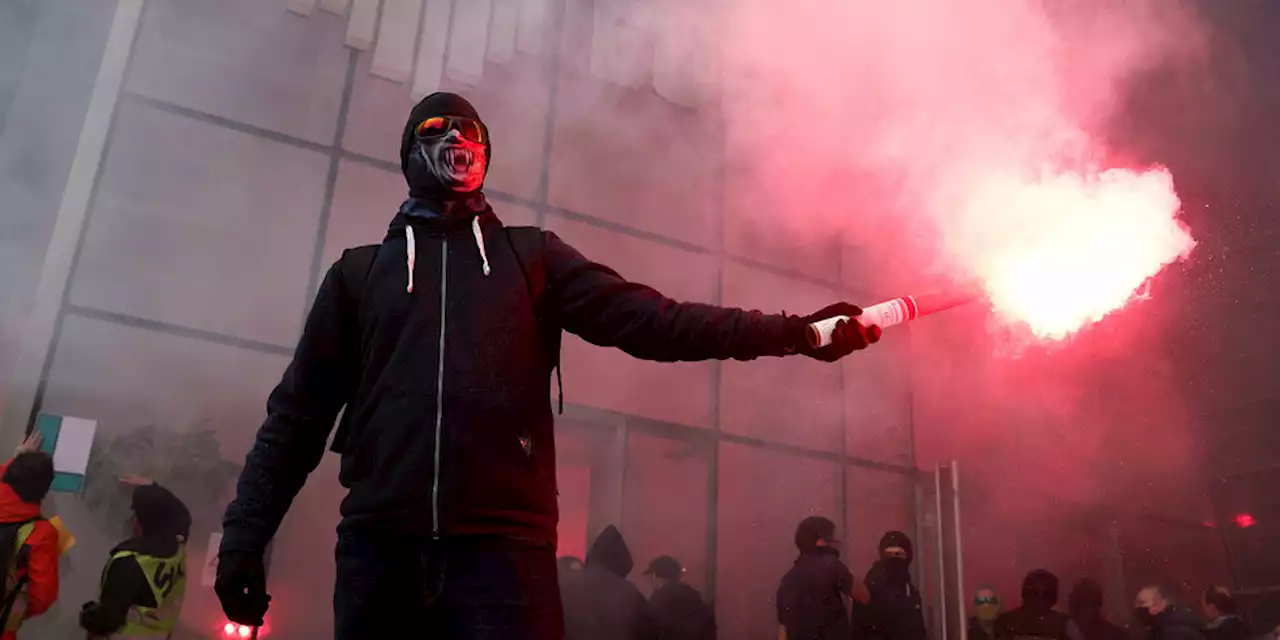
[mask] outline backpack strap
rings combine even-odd
[[[365,245],[345,250],[339,260],[339,267],[344,285],[351,296],[358,304],[363,298],[363,294],[367,280],[380,245]]]
[[[15,582],[10,592],[6,594],[3,603],[3,607],[0,611],[0,629],[7,629],[9,619],[17,599],[29,581],[29,575],[26,571],[29,562],[30,546],[26,541],[34,531],[35,523],[46,519],[42,516],[37,516],[26,521],[11,523],[6,523],[1,526],[13,527],[15,531],[15,548],[10,573],[22,572]],[[6,581],[8,577],[0,577]]]

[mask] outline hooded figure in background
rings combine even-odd
[[[996,623],[996,640],[1082,640],[1081,633],[1069,616],[1054,609],[1059,599],[1059,578],[1047,570],[1037,569],[1028,573],[1023,582],[1021,606],[1000,616]]]
[[[633,557],[623,537],[614,525],[609,525],[597,538],[588,553],[584,568],[564,577],[560,585],[565,617],[565,640],[649,640],[654,637],[655,629],[647,616],[646,601],[636,586],[626,579],[634,567]]]
[[[1085,640],[1127,640],[1128,636],[1124,629],[1106,620],[1103,611],[1104,600],[1101,585],[1089,578],[1083,578],[1073,586],[1068,598],[1068,610],[1071,618],[1079,629]]]
[[[910,539],[901,531],[889,531],[882,538],[878,546],[879,558],[868,571],[865,583],[871,598],[866,605],[856,606],[853,614],[854,636],[860,640],[927,640],[920,592],[911,582],[910,566],[914,558],[914,548]]]
[[[535,227],[505,227],[488,203],[483,186],[494,150],[489,129],[469,102],[454,93],[434,93],[413,107],[405,126],[399,155],[409,194],[392,219],[382,243],[345,250],[320,283],[293,358],[268,400],[267,412],[225,515],[215,590],[230,621],[260,626],[269,604],[264,554],[295,496],[320,461],[338,416],[342,417],[330,449],[342,455],[339,479],[348,492],[341,506],[334,605],[335,640],[384,637],[499,638],[506,640],[560,640],[563,624],[555,552],[558,517],[550,374],[558,370],[561,332],[567,330],[598,346],[616,347],[637,358],[659,361],[740,360],[799,354],[831,363],[878,340],[879,329],[858,323],[859,308],[841,302],[804,317],[678,302],[584,257],[555,234]],[[810,343],[809,323],[843,315],[826,347]]]

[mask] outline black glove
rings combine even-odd
[[[266,592],[264,559],[262,554],[235,551],[223,552],[219,557],[216,580],[214,589],[222,605],[223,610],[229,620],[236,623],[253,627],[261,627],[264,623],[264,617],[269,607],[270,597]]]
[[[799,319],[803,324],[806,331],[806,336],[801,342],[800,353],[815,359],[826,362],[834,362],[855,351],[864,349],[871,344],[877,343],[881,335],[881,328],[874,325],[865,327],[855,319],[861,314],[861,308],[847,303],[837,303],[828,306],[817,312]],[[849,321],[839,321],[832,332],[832,343],[820,348],[810,344],[807,339],[807,328],[809,324],[840,315],[851,317]]]

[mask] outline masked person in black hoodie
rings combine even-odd
[[[414,106],[404,129],[400,158],[410,192],[380,245],[350,249],[330,268],[318,290],[293,359],[268,401],[267,417],[247,458],[226,516],[215,589],[231,621],[260,625],[268,605],[263,556],[290,504],[320,460],[337,415],[343,415],[331,448],[342,454],[340,481],[349,491],[341,506],[335,601],[336,639],[430,634],[451,638],[559,638],[563,616],[555,587],[557,507],[550,375],[558,366],[561,330],[567,330],[598,346],[617,347],[635,357],[659,361],[740,359],[801,354],[823,361],[836,360],[879,339],[879,328],[840,321],[829,346],[811,346],[807,332],[809,322],[861,312],[850,304],[835,304],[805,318],[675,302],[584,257],[553,233],[530,227],[504,227],[485,198],[483,184],[493,151],[488,128],[465,98],[436,92]]]
[[[1205,640],[1201,631],[1203,621],[1188,607],[1179,603],[1177,589],[1171,585],[1153,584],[1145,587],[1139,591],[1135,601],[1135,616],[1137,623],[1147,630],[1146,640]]]
[[[647,614],[646,601],[636,586],[626,579],[634,565],[633,558],[625,541],[615,526],[609,525],[597,538],[589,551],[583,568],[562,580],[560,587],[564,606],[565,640],[650,640],[655,637],[655,628]]]
[[[914,549],[911,540],[901,531],[890,531],[883,536],[879,544],[880,559],[868,571],[865,582],[871,598],[866,605],[856,606],[853,617],[854,637],[860,640],[925,640],[926,636],[920,592],[911,582],[910,565],[914,557]]]
[[[1037,569],[1029,572],[1023,581],[1021,606],[1000,616],[996,623],[996,640],[1083,640],[1079,629],[1069,616],[1054,609],[1059,599],[1059,578],[1047,570]]]

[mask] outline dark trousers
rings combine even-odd
[[[369,532],[360,533],[341,531],[336,551],[337,567],[335,594],[335,640],[563,640],[564,630],[554,546],[548,543],[521,539],[494,537],[460,538],[433,541]]]

